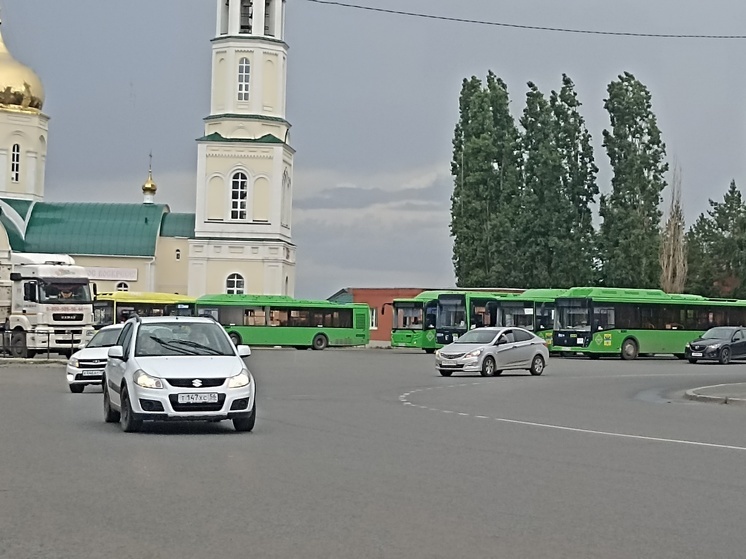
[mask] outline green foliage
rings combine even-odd
[[[746,206],[736,183],[732,181],[728,190],[724,196],[723,202],[716,202],[709,200],[710,209],[700,216],[687,234],[688,258],[689,269],[687,290],[704,296],[746,298],[746,210]]]
[[[625,72],[618,80],[610,83],[605,105],[610,117],[611,131],[605,130],[603,134],[605,147],[613,170],[612,191],[609,195],[602,195],[600,201],[600,215],[603,220],[599,240],[599,253],[603,262],[602,277],[606,286],[652,288],[658,287],[661,272],[659,257],[660,248],[661,194],[666,185],[664,175],[668,168],[665,158],[665,145],[652,110],[651,95],[647,88],[631,74]]]
[[[509,110],[509,96],[504,82],[490,72],[486,88],[476,76],[463,82],[460,100],[460,117],[454,133],[452,169],[455,183],[451,203],[451,233],[454,238],[453,259],[458,285],[464,287],[503,286],[516,285],[516,275],[503,255],[514,252],[513,222],[510,208],[515,207],[520,173],[518,143],[518,133]]]

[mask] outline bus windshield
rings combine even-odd
[[[394,302],[394,320],[393,329],[398,329],[423,330],[423,310],[421,304],[419,305],[411,303],[398,303]]]
[[[588,306],[563,306],[557,306],[556,313],[556,329],[580,331],[590,331],[590,314]]]
[[[437,324],[437,328],[466,328],[466,306],[463,298],[441,298],[439,301]]]

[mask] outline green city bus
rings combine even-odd
[[[451,293],[444,291],[425,291],[412,298],[395,298],[392,303],[386,303],[381,310],[383,315],[386,306],[392,306],[393,315],[392,320],[391,343],[392,347],[421,349],[428,353],[434,353],[436,349],[443,346],[436,341],[436,329],[438,296],[444,293]]]
[[[510,292],[466,291],[462,292],[444,292],[438,295],[436,330],[436,342],[441,346],[449,344],[456,340],[472,328],[478,327],[499,325],[499,305],[501,300],[517,297],[518,293]]]
[[[597,358],[604,355],[616,355],[628,361],[642,355],[671,354],[683,359],[686,344],[695,339],[710,327],[727,325],[740,326],[746,325],[746,300],[704,298],[698,295],[680,294],[668,294],[660,290],[578,287],[569,290],[561,297],[557,297],[552,349],[567,354],[583,354],[591,358]]]
[[[498,325],[508,327],[515,326],[524,328],[533,332],[544,339],[551,346],[553,335],[556,299],[566,293],[568,289],[543,288],[545,289],[528,289],[522,293],[514,296],[501,298],[499,302],[499,316]]]
[[[298,300],[287,296],[237,295],[215,294],[197,298],[197,314],[209,315],[216,319],[226,330],[235,344],[247,344],[251,346],[287,346],[302,349],[311,348],[318,350],[338,346],[363,346],[370,342],[370,309],[366,304],[354,303],[343,304],[326,301]]]

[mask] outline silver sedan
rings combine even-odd
[[[435,360],[437,370],[444,376],[451,376],[453,372],[478,372],[483,376],[491,376],[500,375],[504,370],[517,369],[526,369],[533,375],[537,376],[543,373],[549,358],[549,353],[545,340],[522,328],[485,327],[471,330],[452,343],[437,351]]]

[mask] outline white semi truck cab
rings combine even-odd
[[[93,298],[89,279],[85,268],[75,265],[74,259],[66,255],[19,253],[11,253],[7,263],[0,264],[0,325],[4,324],[5,347],[13,357],[31,357],[38,353],[56,353],[69,356],[93,336]]]

